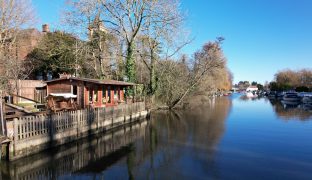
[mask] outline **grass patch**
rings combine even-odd
[[[29,102],[25,103],[19,103],[15,105],[25,108],[26,107],[33,106],[36,104]]]

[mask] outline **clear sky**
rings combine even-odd
[[[267,81],[271,81],[277,71],[289,68],[295,70],[303,68],[312,68],[312,0],[181,0],[182,9],[187,11],[188,18],[187,25],[192,34],[195,39],[192,43],[183,49],[183,52],[190,55],[201,47],[205,43],[214,39],[219,36],[226,37],[223,46],[225,55],[228,60],[228,66],[234,75],[234,84],[240,80],[256,81],[260,83]],[[64,0],[32,0],[37,11],[39,18],[39,24],[48,23],[55,29],[60,28],[59,21],[60,10],[64,5]]]

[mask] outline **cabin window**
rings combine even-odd
[[[118,88],[118,94],[117,92],[118,98],[119,101],[120,99],[120,88]]]
[[[104,85],[102,88],[102,102],[104,105],[107,101],[106,96],[106,89]]]
[[[98,102],[98,89],[96,88],[94,89],[93,98],[94,102]]]
[[[91,88],[89,91],[89,102],[93,102],[93,90]]]
[[[111,103],[111,92],[110,87],[108,87],[107,92],[107,102],[110,103]]]
[[[118,100],[117,89],[117,87],[114,87],[114,100]]]
[[[77,95],[77,86],[75,84],[73,87],[73,92],[71,92],[75,95]]]

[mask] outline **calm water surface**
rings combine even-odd
[[[149,121],[143,121],[134,125],[125,127],[106,134],[88,138],[81,141],[64,146],[13,162],[1,164],[1,179],[146,179],[288,179],[312,179],[312,111],[304,107],[296,108],[283,105],[277,101],[270,101],[264,98],[256,99],[246,99],[237,94],[230,97],[223,97],[201,102],[199,106],[183,112],[161,112],[153,113]]]

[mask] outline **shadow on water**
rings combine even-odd
[[[308,107],[304,104],[298,103],[282,103],[281,101],[275,100],[270,100],[270,102],[272,106],[274,111],[278,117],[282,119],[287,121],[290,120],[296,120],[305,121],[312,120],[312,108]]]
[[[137,123],[119,128],[104,134],[95,135],[91,137],[85,138],[76,142],[57,147],[47,151],[11,162],[1,162],[1,175],[0,179],[57,179],[63,176],[73,175],[78,176],[82,174],[96,174],[103,171],[124,157],[127,157],[134,149],[133,142],[134,142],[145,137],[146,130],[149,126],[149,121],[144,120]]]

